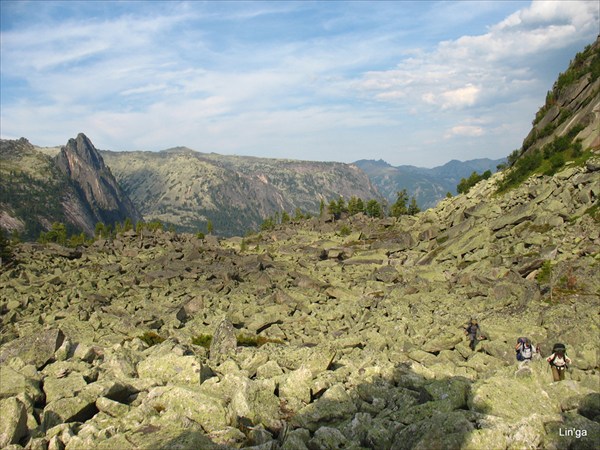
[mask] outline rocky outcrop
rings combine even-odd
[[[546,103],[536,115],[533,128],[525,139],[520,154],[531,154],[543,147],[557,137],[562,136],[577,128],[574,138],[580,140],[584,148],[600,149],[600,79],[597,68],[600,63],[600,36],[590,45],[582,52],[577,55],[566,72],[560,75],[552,90],[548,92]]]
[[[110,225],[130,219],[134,222],[142,218],[129,199],[123,192],[109,170],[104,164],[101,156],[87,137],[81,134],[76,139],[72,139],[53,158],[46,153],[54,154],[54,149],[40,149],[35,147],[25,139],[0,141],[0,187],[2,194],[0,201],[0,226],[9,233],[16,232],[25,240],[36,240],[42,231],[48,231],[55,222],[66,224],[70,230],[83,231],[91,237],[94,233],[95,225],[100,222]]]
[[[500,174],[478,184],[468,194],[445,200],[436,208],[409,218],[376,220],[358,214],[337,223],[309,219],[244,239],[201,240],[193,235],[166,232],[124,233],[111,241],[99,240],[74,255],[55,246],[22,245],[15,249],[18,264],[0,275],[2,333],[0,337],[0,407],[15,419],[1,424],[0,439],[14,448],[118,449],[139,448],[210,448],[301,449],[342,448],[400,449],[405,448],[593,448],[600,436],[599,373],[597,315],[600,287],[597,275],[600,236],[596,206],[600,194],[598,157],[581,166],[571,166],[553,176],[537,176],[501,197],[495,193]],[[514,343],[519,336],[529,336],[546,357],[554,342],[564,342],[573,361],[565,381],[554,384],[542,358],[520,367],[514,357]],[[486,338],[471,351],[461,325],[476,316]]]
[[[89,217],[80,216],[75,212],[67,210],[71,222],[79,223],[82,228],[92,235],[95,224],[99,222],[108,224],[123,222],[128,218],[134,222],[140,220],[141,216],[131,201],[123,191],[113,176],[109,168],[105,165],[102,157],[98,151],[84,134],[80,133],[76,139],[70,139],[66,145],[62,147],[55,160],[58,167],[69,179],[74,186],[82,201],[89,211]]]

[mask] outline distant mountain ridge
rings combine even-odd
[[[449,192],[454,195],[458,184],[462,178],[468,178],[473,172],[482,173],[489,170],[493,173],[497,171],[497,166],[505,162],[505,158],[496,160],[483,158],[462,162],[457,160],[453,160],[441,166],[429,169],[409,165],[393,166],[382,160],[360,160],[352,163],[364,171],[382,196],[391,204],[395,202],[397,197],[397,192],[406,189],[410,197],[414,196],[421,209],[427,209],[435,206]]]
[[[229,156],[212,153],[200,153],[185,147],[176,147],[158,152],[119,152],[103,151],[102,155],[124,189],[138,207],[146,220],[157,220],[183,231],[206,231],[209,219],[213,225],[215,232],[223,236],[243,235],[250,230],[257,230],[265,218],[284,211],[293,216],[297,209],[303,213],[318,214],[321,200],[327,202],[332,199],[355,196],[365,199],[382,199],[365,174],[355,166],[336,162],[320,162],[240,156]]]

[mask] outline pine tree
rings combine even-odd
[[[415,215],[420,212],[420,208],[419,208],[415,197],[413,196],[409,205],[407,213],[409,214],[407,215]]]
[[[397,192],[397,199],[395,203],[391,206],[390,213],[391,217],[398,217],[408,214],[407,204],[408,200],[408,195],[406,189]]]
[[[377,200],[373,199],[372,199],[367,202],[367,204],[365,210],[366,214],[370,217],[378,218],[382,218],[383,216],[383,209],[381,205]]]

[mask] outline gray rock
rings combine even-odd
[[[216,362],[223,360],[227,356],[235,352],[237,345],[236,333],[231,322],[227,319],[222,319],[214,332],[210,347],[210,359]]]
[[[5,345],[3,349],[0,353],[0,363],[4,363],[8,359],[14,357],[18,357],[27,364],[31,363],[39,369],[43,367],[47,362],[54,358],[54,353],[62,344],[65,337],[61,330],[57,329],[52,329],[38,333],[32,337],[26,337],[20,338]]]
[[[27,411],[25,406],[21,401],[14,397],[0,400],[0,447],[5,448],[11,444],[17,444],[24,437],[28,434],[27,419]]]

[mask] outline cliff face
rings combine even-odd
[[[538,112],[533,122],[532,130],[525,139],[520,150],[521,156],[529,155],[542,149],[557,137],[564,136],[572,133],[571,140],[579,140],[584,148],[600,149],[600,35],[596,41],[581,52],[577,54],[567,70],[559,76],[552,89],[548,92],[545,104]]]
[[[42,231],[49,230],[54,222],[65,223],[71,232],[85,231],[88,235],[93,235],[96,222],[110,223],[122,222],[127,218],[138,221],[141,217],[129,199],[124,193],[104,163],[101,156],[87,137],[81,134],[75,139],[71,139],[55,157],[50,156],[54,151],[41,151],[24,138],[17,140],[1,140],[0,145],[0,226],[7,231],[19,233],[23,239],[36,239]]]
[[[141,216],[131,201],[123,191],[109,169],[104,163],[103,158],[93,144],[84,134],[80,133],[76,139],[70,139],[66,146],[62,147],[55,159],[57,167],[68,177],[86,207],[89,217],[80,216],[77,211],[66,212],[71,215],[71,220],[82,225],[87,230],[93,230],[94,225],[98,222],[107,223],[121,222],[128,218],[134,221],[140,220]]]

